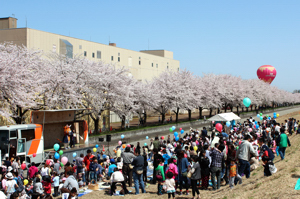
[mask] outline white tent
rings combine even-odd
[[[210,121],[229,121],[236,120],[240,120],[241,118],[232,112],[228,113],[224,113],[218,114],[208,119]]]

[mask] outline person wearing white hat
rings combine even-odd
[[[18,188],[18,186],[15,180],[12,179],[14,178],[11,172],[10,172],[6,174],[7,181],[6,182],[6,187],[5,191],[7,194],[7,198],[10,198],[10,195],[16,191],[16,188]]]

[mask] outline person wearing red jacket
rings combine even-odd
[[[89,172],[90,168],[89,170],[90,163],[91,163],[94,156],[91,152],[91,151],[89,148],[87,151],[87,154],[84,158],[83,162],[85,163],[87,171],[86,175],[88,178],[89,174]]]
[[[47,176],[45,179],[45,181],[43,181],[43,186],[46,197],[49,196],[52,198],[51,193],[51,180],[50,176]]]

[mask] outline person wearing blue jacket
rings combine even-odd
[[[112,173],[113,173],[115,168],[117,168],[116,163],[115,165],[115,161],[112,157],[112,159],[110,159],[110,162],[111,164],[108,169],[108,176],[110,177]]]
[[[164,154],[162,156],[164,160],[164,172],[166,172],[168,163],[168,161],[171,157],[167,154],[166,149],[163,149],[162,153]]]
[[[180,191],[180,195],[182,195],[182,190],[183,182],[185,183],[186,193],[187,196],[190,193],[188,192],[189,186],[187,177],[188,167],[190,166],[188,161],[187,158],[184,157],[184,152],[182,151],[180,151],[178,155],[178,180]]]

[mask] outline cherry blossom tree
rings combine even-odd
[[[41,51],[28,50],[25,46],[17,46],[10,43],[0,44],[0,102],[1,100],[0,113],[1,115],[7,118],[12,122],[19,124],[21,124],[23,116],[31,109],[37,107],[39,103],[38,93],[41,92],[41,79],[39,73],[39,71],[43,68],[44,64],[41,58]],[[13,120],[9,119],[12,118]]]

